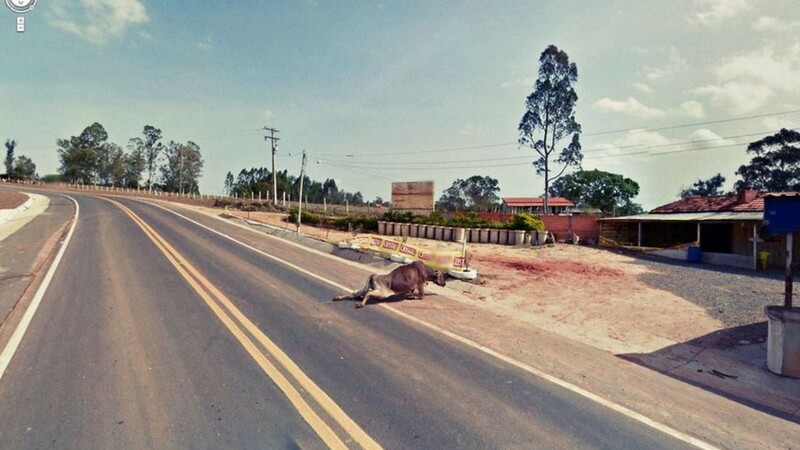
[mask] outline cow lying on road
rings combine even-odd
[[[441,271],[428,268],[419,260],[412,263],[396,268],[387,274],[381,275],[371,274],[364,288],[360,291],[345,295],[335,297],[332,301],[337,301],[349,299],[363,299],[361,303],[356,305],[356,309],[365,306],[368,300],[373,297],[384,298],[394,295],[402,295],[409,294],[416,290],[420,299],[424,297],[424,287],[427,281],[431,281],[440,286],[445,286],[445,275]]]

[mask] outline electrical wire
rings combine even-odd
[[[725,123],[794,114],[800,113],[800,109],[787,111],[770,113],[707,121],[686,123],[662,127],[644,128],[630,128],[604,131],[589,133],[582,133],[582,136],[597,136],[634,131],[651,132],[685,128],[705,125]],[[483,149],[513,146],[519,146],[519,142],[511,142],[487,144],[424,150],[419,150],[403,152],[354,153],[344,154],[319,154],[316,156],[325,156],[355,158],[365,158],[391,156],[444,153],[457,151]],[[590,149],[583,152],[603,151],[607,149]],[[740,135],[743,136],[751,136],[760,134],[760,132],[748,135]]]

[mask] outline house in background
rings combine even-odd
[[[541,197],[502,197],[503,204],[502,208],[503,212],[513,214],[525,212],[533,213],[538,215],[549,214],[562,214],[567,212],[575,206],[572,202],[565,198],[561,197],[548,197],[548,211],[544,212],[544,199]]]
[[[686,198],[659,207],[645,214],[621,217],[600,219],[600,230],[601,242],[647,248],[655,254],[687,260],[687,246],[700,246],[702,262],[756,269],[760,253],[768,254],[768,265],[780,266],[785,262],[786,254],[784,236],[769,236],[763,228],[764,194],[751,190],[741,190],[735,194],[719,196]],[[795,243],[795,253],[800,246]]]

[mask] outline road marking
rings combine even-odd
[[[623,406],[613,402],[578,386],[563,380],[489,348],[467,338],[411,315],[384,303],[377,305],[390,311],[410,321],[441,334],[502,361],[604,406],[627,417],[696,447],[707,450],[719,450],[715,446]],[[282,259],[251,246],[217,230],[211,228],[179,213],[157,204],[145,201],[140,201],[169,212],[181,218],[257,253],[339,289],[348,291],[352,289],[313,273]],[[329,256],[292,242],[286,241],[286,243],[311,252]],[[253,232],[263,234],[245,227],[240,227]]]
[[[79,213],[79,206],[76,200],[69,196],[63,195],[75,204],[75,213],[73,217],[73,222],[58,252],[23,316],[20,322],[17,326],[8,343],[0,355],[0,381],[20,344],[44,296],[66,250],[70,242],[77,224]]]
[[[221,292],[142,219],[127,207],[113,200],[105,199],[118,207],[124,212],[138,225],[189,284],[200,296],[266,373],[284,393],[300,414],[330,448],[348,448],[335,433],[301,396],[291,383],[266,357],[231,317],[231,314],[295,380],[358,444],[367,449],[380,449],[380,445],[365,432],[272,341],[254,324]]]

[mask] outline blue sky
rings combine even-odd
[[[26,15],[27,32],[15,33],[15,15],[7,10],[0,11],[0,106],[0,137],[19,140],[18,153],[32,157],[40,174],[55,173],[58,163],[54,140],[76,134],[96,120],[105,126],[113,142],[123,145],[147,124],[161,128],[167,140],[198,142],[207,164],[199,186],[204,193],[221,193],[226,171],[269,164],[268,147],[258,130],[266,125],[280,129],[278,166],[298,175],[302,149],[309,151],[309,175],[316,179],[335,178],[343,188],[389,199],[391,181],[434,180],[438,192],[457,179],[477,174],[499,178],[502,196],[539,196],[544,186],[530,164],[533,151],[517,148],[517,126],[538,68],[538,55],[551,43],[567,52],[579,71],[577,117],[583,128],[584,168],[607,170],[635,179],[642,187],[638,200],[648,209],[673,200],[682,186],[721,172],[732,186],[735,168],[748,161],[745,144],[781,128],[800,126],[800,92],[800,14],[789,0],[581,1],[537,2],[525,1],[406,1],[160,2],[144,0],[39,0],[35,9]]]

